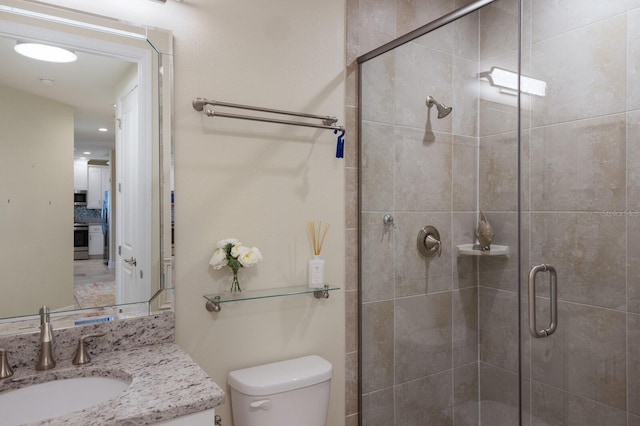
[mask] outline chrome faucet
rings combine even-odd
[[[0,379],[4,379],[9,377],[13,375],[13,371],[8,361],[8,358],[7,353],[5,349],[0,349]]]
[[[50,322],[50,310],[46,305],[39,309],[40,319],[40,335],[39,340],[41,348],[40,349],[39,359],[35,369],[39,371],[51,369],[57,365],[53,355],[53,347],[52,347],[54,338],[52,325]]]

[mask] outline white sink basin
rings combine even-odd
[[[108,377],[79,377],[66,379],[53,380],[16,389],[0,392],[0,423],[6,426],[19,425],[53,418],[81,410],[111,399],[118,395],[129,386],[129,381],[124,379]]]

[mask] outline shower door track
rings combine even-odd
[[[467,15],[497,0],[479,0],[475,2],[457,9],[435,20],[389,42],[364,54],[357,58],[357,63],[361,64],[411,41]]]

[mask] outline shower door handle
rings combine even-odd
[[[554,333],[557,327],[557,273],[553,266],[545,264],[541,264],[533,267],[529,273],[528,283],[529,305],[529,327],[531,335],[536,338],[541,338],[546,337]],[[536,276],[538,272],[549,272],[550,282],[550,323],[548,327],[539,330],[536,323]]]

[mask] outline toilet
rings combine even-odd
[[[332,371],[332,364],[318,356],[312,355],[233,371],[228,374],[228,383],[231,389],[231,401],[234,426],[326,426]]]

